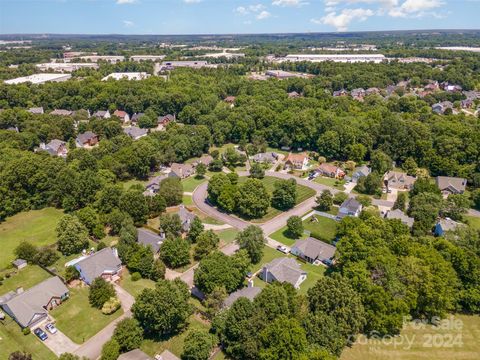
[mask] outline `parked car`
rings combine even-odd
[[[285,254],[288,254],[288,250],[286,246],[278,245],[276,249],[281,252]]]
[[[36,328],[34,331],[34,333],[40,340],[45,341],[47,338],[48,340],[48,335],[41,329],[40,328]]]
[[[45,326],[45,328],[49,333],[54,334],[58,332],[56,331],[58,331],[54,325],[55,324],[49,323]]]

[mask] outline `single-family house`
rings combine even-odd
[[[19,270],[25,268],[28,264],[26,260],[18,258],[12,262],[12,264],[15,268]]]
[[[152,358],[139,349],[135,349],[128,352],[123,353],[116,359],[119,360],[153,360]],[[168,358],[164,358],[166,359],[156,357],[155,359],[158,360],[172,360]]]
[[[468,109],[472,107],[473,105],[473,101],[474,100],[466,98],[468,99],[461,100],[460,105],[462,109]]]
[[[227,308],[231,307],[236,300],[240,298],[246,298],[251,301],[258,295],[259,295],[262,290],[261,288],[252,286],[249,285],[230,294],[224,301],[223,305],[226,309]]]
[[[171,171],[169,174],[170,177],[177,177],[181,179],[187,178],[188,177],[194,174],[194,169],[193,165],[189,164],[172,163],[171,167]]]
[[[333,95],[334,97],[338,97],[347,96],[348,95],[348,91],[344,89],[340,89],[342,90],[335,91],[334,90]]]
[[[463,178],[442,176],[439,176],[435,179],[437,187],[438,187],[442,193],[444,197],[448,197],[448,195],[453,194],[462,194],[466,191],[467,180]]]
[[[404,189],[410,190],[413,186],[416,180],[416,178],[407,174],[395,171],[388,171],[384,176],[384,183],[386,187],[391,189],[406,190]]]
[[[315,171],[316,172],[323,176],[340,179],[344,177],[346,175],[344,171],[341,168],[331,164],[325,163],[321,163]]]
[[[160,186],[161,181],[162,181],[167,178],[167,175],[160,175],[153,178],[146,184],[144,193],[142,193],[146,196],[153,196],[159,192]]]
[[[158,253],[159,250],[161,245],[165,239],[165,235],[163,233],[159,235],[151,231],[144,228],[138,228],[137,231],[137,242],[145,246],[151,246],[152,249],[154,254]]]
[[[388,85],[385,90],[387,94],[387,96],[391,96],[397,89],[397,86],[393,85]]]
[[[289,154],[285,160],[285,167],[286,169],[297,170],[304,170],[307,168],[308,164],[308,159],[309,161],[307,154],[303,153],[293,154],[294,153],[289,153]]]
[[[134,126],[130,126],[128,127],[123,128],[123,132],[127,135],[134,140],[137,140],[148,135],[148,130],[143,128],[141,128]]]
[[[195,166],[202,164],[208,167],[213,160],[214,160],[212,156],[208,154],[203,154],[199,159],[195,161]]]
[[[453,103],[449,101],[444,101],[442,102],[436,103],[432,105],[432,111],[438,114],[444,114],[447,109],[452,109],[453,111]]]
[[[155,360],[181,360],[181,359],[172,353],[168,350],[164,350],[161,354],[157,355],[156,356]]]
[[[57,156],[65,158],[68,154],[68,150],[66,142],[63,141],[58,139],[54,139],[47,143],[48,144],[42,143],[40,145],[40,150],[43,150],[54,156]]]
[[[113,116],[115,116],[119,118],[123,123],[129,122],[130,121],[130,117],[129,114],[124,111],[120,110],[115,110],[113,114]]]
[[[82,148],[90,148],[96,146],[98,143],[98,136],[94,133],[90,131],[85,131],[87,132],[78,135],[76,139],[76,146]]]
[[[410,228],[412,228],[414,221],[414,219],[408,216],[402,211],[399,209],[394,209],[396,210],[391,210],[386,213],[385,218],[388,219],[397,219],[399,220]]]
[[[380,89],[376,87],[370,87],[372,88],[368,88],[365,92],[365,95],[369,95],[378,94],[380,93]]]
[[[336,247],[319,240],[312,237],[307,237],[309,238],[297,240],[291,249],[291,253],[306,261],[310,263],[314,263],[320,261],[325,264],[330,265],[333,263],[333,259],[336,251]]]
[[[234,96],[227,96],[224,100],[225,103],[229,104],[230,108],[233,108],[235,104],[236,97]]]
[[[97,118],[104,119],[109,119],[111,116],[110,112],[108,110],[104,111],[103,110],[99,110],[99,111],[94,112],[92,116]]]
[[[138,123],[139,119],[145,115],[144,113],[134,113],[131,118],[131,123],[135,125]]]
[[[35,107],[31,108],[27,111],[33,114],[44,114],[44,110],[43,107]]]
[[[186,233],[189,232],[191,225],[192,222],[196,216],[193,212],[189,211],[183,204],[179,206],[179,209],[177,213],[180,218],[180,219],[182,226],[182,232]]]
[[[281,257],[273,260],[269,264],[264,265],[259,275],[261,279],[268,283],[276,281],[281,283],[286,282],[291,284],[298,289],[301,283],[306,279],[307,275],[305,271],[301,269],[300,265],[295,259],[286,257]]]
[[[438,236],[442,236],[447,232],[451,231],[455,231],[458,227],[464,226],[464,224],[455,221],[449,218],[445,218],[444,220],[443,218],[438,220],[434,228],[434,235]]]
[[[25,291],[20,288],[16,292],[11,291],[0,298],[0,305],[5,313],[11,316],[22,328],[33,327],[37,325],[42,321],[46,319],[48,315],[48,311],[58,306],[69,297],[69,291],[59,277],[55,276],[48,279],[36,285]]]
[[[166,127],[169,123],[174,122],[175,122],[176,118],[175,115],[169,114],[165,115],[163,115],[158,117],[157,120],[158,126]]]
[[[254,155],[253,158],[254,161],[260,163],[273,163],[278,160],[278,154],[274,152],[267,152],[263,153],[259,153]]]
[[[51,113],[50,111],[50,115],[63,116],[71,116],[73,115],[73,111],[62,109],[54,109]]]
[[[433,92],[437,90],[439,90],[440,87],[438,81],[433,81],[428,83],[424,88],[426,91]]]
[[[122,270],[122,264],[116,249],[107,247],[84,258],[74,264],[75,268],[79,271],[80,277],[86,284],[90,285],[95,278],[101,277],[107,280],[115,281]]]
[[[337,218],[341,219],[346,216],[350,216],[357,217],[359,216],[362,210],[363,206],[356,199],[352,198],[349,198],[343,202],[340,207],[337,216]]]
[[[288,98],[299,98],[301,96],[298,92],[294,91],[290,92],[288,92]]]
[[[371,168],[370,168],[366,165],[365,165],[355,168],[354,172],[352,176],[352,180],[355,182],[359,182],[357,181],[362,177],[364,177],[368,176],[371,172]]]
[[[366,91],[362,88],[355,88],[357,89],[353,89],[350,94],[351,96],[354,100],[363,101],[364,98],[366,94]]]

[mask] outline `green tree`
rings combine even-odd
[[[34,245],[31,243],[26,241],[22,241],[15,249],[14,252],[17,259],[23,259],[30,263],[34,262],[35,257],[36,257],[38,252],[38,248]]]
[[[81,209],[76,212],[77,217],[87,229],[89,233],[89,235],[97,239],[101,239],[105,236],[103,224],[101,222],[98,214],[92,206],[88,206]]]
[[[220,312],[224,305],[224,301],[228,296],[224,286],[220,286],[215,288],[214,288],[212,292],[206,297],[204,304],[207,310],[206,311],[208,316],[211,320]]]
[[[272,195],[272,207],[282,210],[287,210],[294,207],[296,203],[297,195],[296,181],[293,179],[286,180],[279,180],[275,181],[274,185],[274,189]]]
[[[103,345],[100,360],[115,360],[119,357],[120,353],[120,347],[118,343],[115,339],[112,339],[108,341]]]
[[[88,248],[89,244],[88,239],[88,233],[85,227],[76,216],[66,214],[61,218],[56,228],[57,240],[57,246],[59,251],[66,256],[81,252],[84,249]]]
[[[263,179],[265,176],[265,171],[261,164],[257,163],[255,163],[251,166],[250,173],[250,177],[258,179]]]
[[[330,190],[323,190],[321,194],[321,195],[316,197],[316,202],[319,209],[323,211],[330,211],[333,204],[333,196]]]
[[[181,220],[178,214],[174,214],[164,213],[159,218],[159,228],[166,236],[171,237],[176,237],[180,235],[182,230],[182,225]]]
[[[361,193],[371,195],[381,195],[381,190],[383,179],[381,175],[375,172],[373,172],[365,176],[361,176],[358,180],[355,190]]]
[[[158,194],[155,194],[157,195],[147,197],[147,203],[149,211],[149,217],[152,218],[157,216],[166,210],[166,202],[164,198]]]
[[[192,309],[189,303],[190,294],[187,285],[178,278],[173,281],[163,280],[159,281],[154,289],[144,289],[137,297],[132,309],[132,313],[146,334],[153,335],[166,335],[176,333],[185,327],[189,318],[192,313]]]
[[[89,301],[90,305],[96,308],[101,309],[104,304],[111,298],[116,296],[116,293],[111,283],[109,283],[99,276],[98,278],[94,279],[90,286],[89,291]]]
[[[444,204],[444,208],[442,209],[442,213],[445,217],[449,217],[456,221],[460,221],[463,219],[463,215],[466,214],[472,203],[470,199],[467,195],[463,194],[450,194]]]
[[[191,243],[195,243],[196,242],[198,237],[204,230],[204,226],[202,222],[198,216],[195,216],[191,223],[189,232],[188,233],[188,239]]]
[[[209,199],[213,204],[217,204],[217,200],[221,193],[225,185],[230,185],[231,183],[229,179],[225,174],[221,173],[220,174],[216,174],[211,177],[209,181],[207,190]]]
[[[182,356],[182,360],[208,360],[210,356],[212,350],[215,343],[213,336],[205,330],[201,330],[193,330],[188,333],[185,339],[183,351]]]
[[[46,267],[53,265],[59,258],[60,257],[55,249],[48,247],[43,247],[38,250],[38,252],[34,258],[34,263],[35,263],[41,266]]]
[[[404,162],[402,165],[402,169],[409,175],[412,176],[416,176],[416,171],[417,173],[418,166],[414,159],[412,157],[408,157]]]
[[[267,242],[264,236],[263,231],[260,227],[254,225],[250,225],[242,231],[238,233],[235,240],[241,249],[245,249],[249,256],[252,263],[257,264],[261,259],[263,255],[263,251],[266,243]]]
[[[128,213],[137,225],[145,224],[149,211],[148,205],[144,195],[143,195],[142,191],[134,188],[131,188],[122,194],[119,200],[119,207],[124,211]]]
[[[302,235],[304,230],[303,225],[302,219],[298,216],[293,216],[289,217],[287,221],[287,234],[293,238],[298,238]]]
[[[333,203],[336,205],[341,205],[347,198],[348,200],[348,195],[344,192],[336,192],[333,198]]]
[[[165,199],[167,206],[174,206],[178,205],[182,203],[183,195],[183,187],[179,178],[168,177],[160,182],[160,188],[158,194]]]
[[[143,338],[143,331],[138,322],[138,321],[132,318],[126,318],[117,323],[112,337],[119,344],[120,352],[127,352],[139,348],[142,342]]]
[[[260,218],[267,213],[270,203],[270,195],[261,181],[257,179],[247,179],[243,184],[239,186],[237,204],[238,212],[243,216],[250,218]]]
[[[80,278],[80,274],[78,270],[73,266],[68,266],[65,270],[65,280],[68,282],[75,280]]]
[[[429,192],[422,192],[410,199],[408,214],[415,219],[413,229],[416,234],[422,235],[431,232],[434,224],[443,206],[443,200],[441,195]]]
[[[171,268],[177,268],[187,264],[190,262],[190,244],[185,239],[179,238],[167,238],[163,243],[160,252],[160,257],[167,266]]]
[[[372,198],[366,195],[358,195],[354,198],[364,207],[367,207],[371,205],[372,203]]]
[[[28,353],[19,351],[14,351],[16,352],[13,352],[9,355],[8,360],[32,360],[32,355]]]
[[[203,178],[205,176],[207,169],[206,165],[202,163],[199,163],[196,167],[195,169],[196,175],[199,178]]]
[[[398,209],[402,211],[405,211],[406,207],[406,204],[408,196],[406,192],[398,192],[397,198],[393,206],[393,210]]]
[[[212,230],[208,230],[203,232],[198,236],[197,241],[195,248],[194,256],[196,260],[200,260],[209,254],[217,248],[220,240],[218,236]]]
[[[375,172],[379,174],[383,174],[392,169],[393,168],[392,163],[392,159],[386,154],[382,151],[380,150],[376,150],[372,152],[370,159],[370,164],[372,172]]]

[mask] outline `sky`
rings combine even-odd
[[[480,29],[480,0],[0,0],[0,34],[25,33],[98,34],[212,34],[245,33],[313,32],[404,30],[429,29]]]

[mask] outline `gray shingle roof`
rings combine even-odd
[[[121,265],[121,260],[117,257],[112,248],[107,247],[79,261],[76,265],[80,267],[85,275],[92,281],[96,278],[100,276],[107,271],[116,271]]]
[[[180,205],[179,208],[178,214],[180,218],[182,225],[183,231],[187,232],[188,231],[190,230],[191,223],[195,217],[196,215],[192,212],[186,209],[184,205]]]
[[[146,229],[141,228],[137,228],[137,241],[141,244],[148,246],[150,245],[155,253],[159,251],[162,242],[163,242],[164,238],[153,232]]]
[[[352,198],[348,198],[348,199],[344,201],[341,205],[341,210],[342,208],[344,212],[353,213],[354,213],[359,210],[362,206],[356,199]]]
[[[232,293],[225,299],[224,304],[225,307],[229,307],[238,299],[242,297],[246,298],[252,301],[261,291],[262,289],[258,287],[246,287]]]
[[[410,227],[412,227],[414,222],[414,218],[409,217],[399,209],[395,209],[395,210],[388,211],[388,212],[385,217],[388,219],[397,219],[401,221],[404,224]]]
[[[295,242],[294,247],[298,248],[304,255],[312,259],[317,259],[323,261],[331,259],[334,255],[336,251],[336,247],[311,237],[306,238],[308,239],[298,240]]]
[[[150,357],[142,351],[138,349],[134,349],[126,353],[121,354],[118,358],[118,360],[152,360],[152,358]]]
[[[306,272],[302,270],[296,260],[290,258],[284,257],[273,259],[270,263],[269,263],[264,266],[263,274],[265,271],[265,267],[277,281],[282,282],[287,282],[295,285],[303,274],[306,274]]]
[[[82,133],[78,135],[76,139],[78,143],[84,144],[86,143],[91,139],[98,136],[96,134],[90,131],[86,131],[85,133]]]
[[[446,190],[454,190],[451,192],[456,192],[461,193],[465,192],[467,180],[463,178],[453,177],[437,176],[436,181],[437,186],[441,191]]]
[[[131,137],[133,139],[137,139],[147,134],[149,130],[133,126],[130,127],[127,127],[123,129],[124,133]]]

